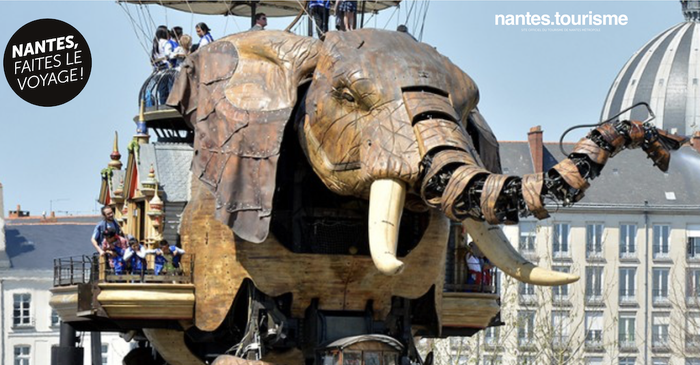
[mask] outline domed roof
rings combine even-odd
[[[682,0],[681,2],[686,21],[669,28],[649,41],[632,56],[619,73],[609,91],[602,110],[601,120],[604,120],[639,102],[648,102],[657,117],[653,122],[656,126],[683,135],[691,135],[695,131],[700,130],[700,92],[698,84],[700,73],[700,0]],[[645,108],[636,108],[622,115],[620,119],[644,120],[648,116]]]

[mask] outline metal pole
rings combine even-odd
[[[257,6],[256,1],[252,1],[254,2],[251,2],[251,27],[255,26],[256,22],[255,15],[257,11]]]
[[[91,353],[92,365],[102,365],[102,358],[101,345],[102,347],[101,338],[101,332],[91,332]]]
[[[649,213],[647,209],[648,201],[645,201],[645,209],[644,213],[645,227],[645,268],[644,266],[645,273],[644,277],[645,295],[645,299],[644,306],[645,310],[644,319],[644,343],[649,345],[649,320],[650,322],[649,313],[649,308],[650,304],[649,299],[649,257],[651,253],[649,249]],[[648,346],[644,346],[644,365],[648,364]]]
[[[361,25],[360,27],[361,29],[364,28],[364,21],[365,15],[366,3],[365,1],[361,1],[362,6],[361,7]]]
[[[60,334],[59,345],[51,347],[51,365],[83,365],[83,347],[76,347],[76,330],[70,325],[68,323],[62,322],[60,326]]]

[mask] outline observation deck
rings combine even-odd
[[[189,255],[183,255],[180,273],[155,275],[152,270],[147,269],[137,273],[117,275],[105,266],[104,258],[83,256],[54,259],[54,284],[50,304],[58,313],[62,320],[81,330],[127,330],[147,328],[166,328],[179,329],[181,321],[187,322],[192,320],[195,300],[192,276],[194,259]]]

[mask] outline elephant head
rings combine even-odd
[[[314,171],[328,188],[337,194],[369,199],[369,234],[371,255],[378,270],[388,275],[399,274],[404,266],[396,257],[399,223],[403,209],[424,211],[433,207],[439,208],[451,219],[464,219],[469,232],[482,250],[496,266],[519,280],[544,285],[563,284],[577,280],[577,276],[540,269],[521,257],[513,248],[498,227],[485,222],[495,223],[512,218],[512,213],[499,213],[495,206],[503,200],[499,194],[521,180],[501,176],[497,141],[477,109],[478,89],[471,78],[433,48],[403,33],[377,30],[361,30],[350,32],[330,32],[324,42],[283,32],[248,32],[224,38],[200,50],[187,60],[168,102],[178,108],[195,131],[194,174],[214,192],[217,204],[217,218],[231,227],[238,237],[251,242],[262,242],[269,233],[277,163],[284,130],[288,123],[295,123],[301,145]],[[527,202],[533,212],[542,211],[537,188],[542,189],[542,179],[533,177],[522,187],[536,190]],[[476,208],[464,204],[477,198]]]

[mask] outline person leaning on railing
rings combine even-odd
[[[146,250],[133,236],[129,238],[129,247],[125,250],[123,258],[127,265],[127,268],[130,274],[140,274],[144,272],[145,266],[145,262]]]
[[[128,246],[128,241],[123,237],[117,235],[113,227],[109,227],[104,230],[104,239],[102,245],[102,255],[106,257],[107,265],[113,270],[116,275],[119,275],[123,272],[124,262],[123,258],[124,252]]]
[[[155,260],[154,271],[155,275],[159,275],[162,273],[168,273],[170,274],[175,273],[179,270],[181,257],[185,254],[184,250],[174,245],[169,245],[168,240],[162,240],[160,243],[160,248],[146,250],[146,254],[151,254],[155,255]]]
[[[117,235],[121,235],[121,229],[118,223],[114,219],[114,213],[113,209],[109,206],[103,206],[101,209],[101,213],[103,217],[103,220],[95,226],[91,239],[92,244],[100,255],[103,255],[103,251],[101,247],[100,247],[103,243],[105,237],[104,234],[107,228],[111,228]]]

